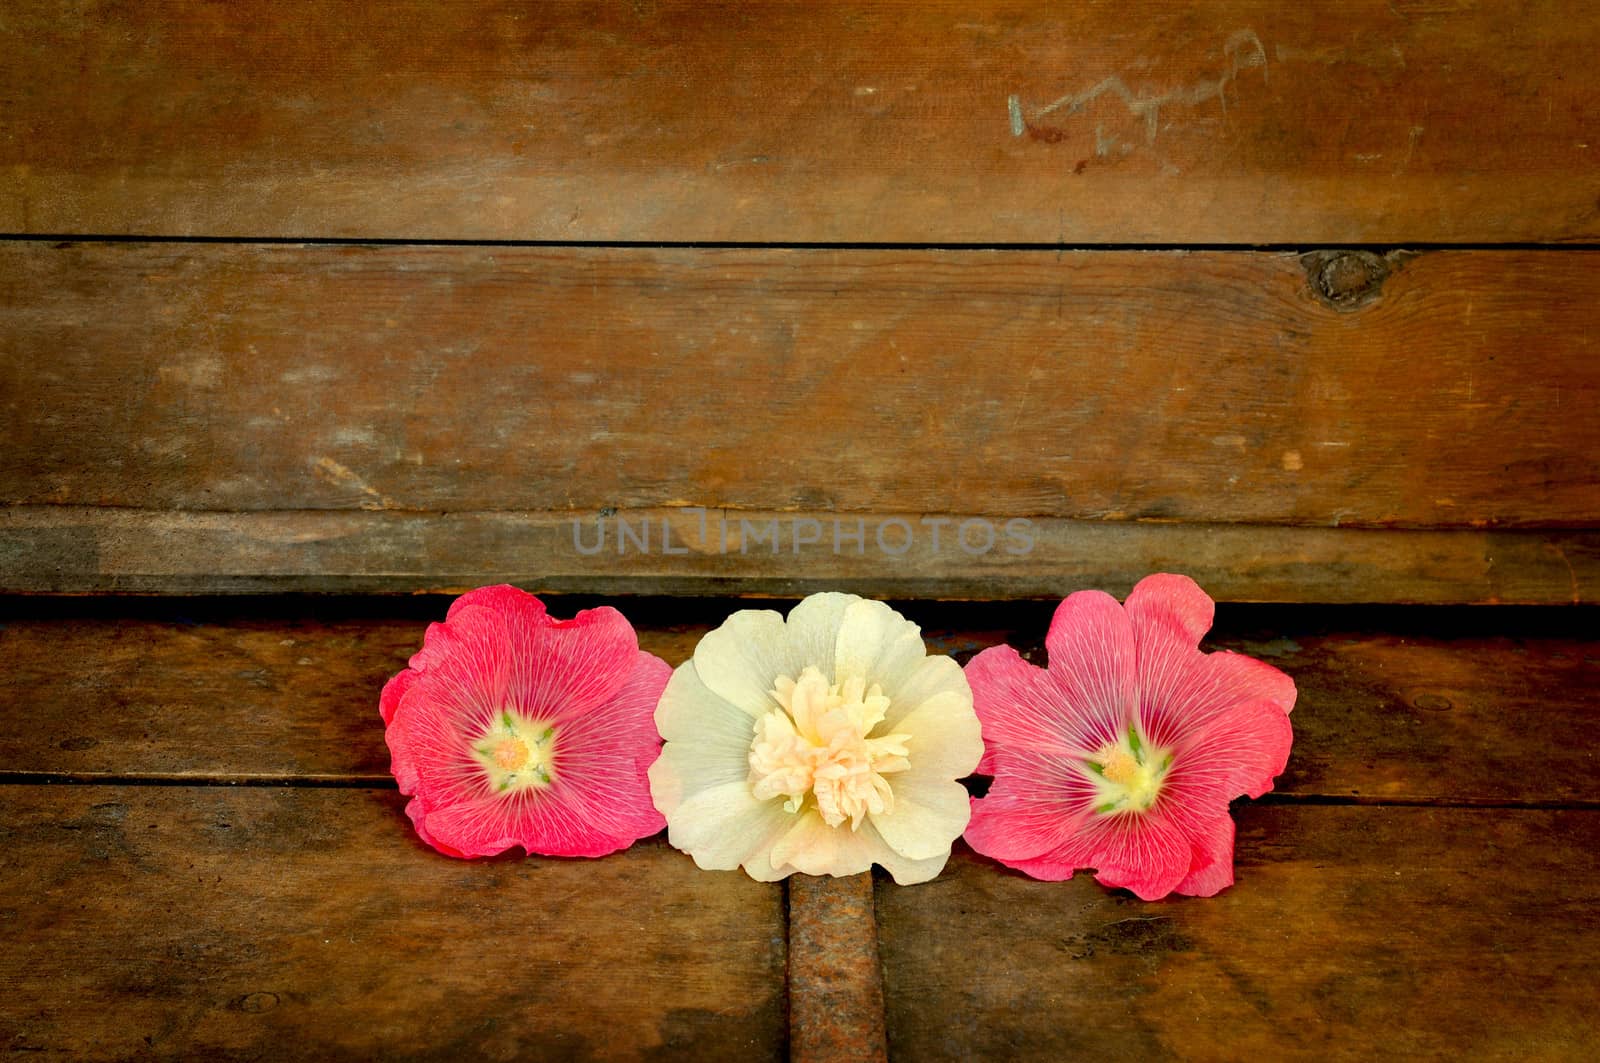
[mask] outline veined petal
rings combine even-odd
[[[1234,883],[1233,860],[1235,825],[1230,815],[1224,814],[1205,826],[1197,835],[1191,837],[1193,852],[1189,874],[1175,888],[1175,892],[1185,895],[1203,897],[1213,896]]]
[[[1271,701],[1261,699],[1238,703],[1209,719],[1204,726],[1187,735],[1173,750],[1173,763],[1158,811],[1163,811],[1169,806],[1184,809],[1200,819],[1226,811],[1229,802],[1242,794],[1257,798],[1272,788],[1274,778],[1285,768],[1292,743],[1292,729],[1289,718]]]
[[[890,848],[909,859],[922,860],[948,854],[951,844],[965,830],[971,814],[970,799],[965,789],[960,783],[947,779],[909,777],[908,773],[894,778],[891,783],[894,799],[892,810],[882,813],[871,813],[868,818]]]
[[[1167,573],[1157,573],[1145,577],[1131,590],[1123,606],[1135,628],[1136,636],[1142,638],[1158,627],[1166,627],[1172,636],[1194,649],[1213,624],[1215,607],[1213,600],[1189,576]]]
[[[1168,896],[1188,874],[1192,860],[1192,844],[1178,827],[1157,817],[1124,814],[1091,817],[1060,846],[1036,858],[1011,865],[1037,878],[1056,880],[1069,878],[1075,869],[1096,869],[1096,879],[1106,886],[1129,889],[1146,901]]]
[[[1068,596],[1057,609],[1046,637],[1049,675],[1061,692],[1062,702],[1058,717],[1064,731],[1081,749],[1092,751],[1121,737],[1137,706],[1136,661],[1133,628],[1120,604],[1109,595],[1098,591],[1081,591]]]
[[[1269,700],[1285,714],[1291,711],[1297,695],[1292,678],[1263,661],[1230,652],[1202,653],[1170,624],[1160,621],[1136,621],[1138,663],[1139,719],[1145,735],[1156,745],[1170,746],[1220,712],[1246,700]]]
[[[1086,752],[1079,732],[1067,722],[1070,711],[1057,684],[1051,681],[1045,670],[1029,664],[1010,646],[995,646],[981,651],[966,664],[965,675],[971,686],[974,708],[981,723],[985,752],[976,770],[988,776],[996,773],[995,760],[998,750],[1029,751],[1064,759]]]
[[[1037,858],[1066,844],[1087,822],[1098,799],[1093,784],[1076,770],[1052,758],[1025,751],[1007,755],[987,795],[972,802],[972,816],[964,836],[975,851],[1016,867],[1019,861]]]
[[[477,588],[464,593],[452,602],[446,614],[446,623],[455,620],[460,612],[472,607],[482,607],[503,615],[517,615],[527,622],[539,623],[547,617],[546,607],[538,597],[511,585],[502,584]]]
[[[380,716],[385,724],[390,723],[406,691],[417,676],[416,672],[408,668],[401,671],[387,681],[380,694]]]

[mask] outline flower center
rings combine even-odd
[[[552,780],[556,738],[555,729],[550,725],[530,719],[510,710],[503,710],[472,745],[472,751],[490,786],[496,793],[548,787]]]
[[[1153,807],[1159,797],[1164,779],[1173,761],[1169,751],[1150,748],[1142,740],[1136,728],[1131,727],[1116,741],[1107,743],[1084,763],[1096,788],[1098,799],[1095,811],[1102,813],[1129,811],[1146,811]]]
[[[866,814],[893,811],[893,791],[884,776],[909,769],[906,733],[868,737],[872,729],[884,720],[890,703],[877,684],[868,687],[863,678],[851,677],[841,684],[829,684],[817,668],[807,666],[798,679],[779,675],[771,693],[779,705],[756,722],[749,759],[751,792],[759,801],[784,796],[786,811],[798,814],[810,795],[825,823],[835,828],[848,819],[855,831]]]

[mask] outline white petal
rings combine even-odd
[[[888,845],[899,854],[913,860],[925,860],[947,855],[952,843],[965,829],[970,817],[970,799],[964,787],[952,780],[922,780],[900,776],[890,780],[895,794],[892,812],[870,814],[870,820]]]
[[[694,670],[705,687],[753,717],[758,717],[778,706],[770,693],[777,675],[789,675],[792,679],[800,674],[794,668],[789,633],[781,616],[771,610],[742,610],[732,614],[721,626],[705,635],[695,649],[692,660]]]
[[[652,796],[658,810],[665,816],[671,815],[684,801],[706,790],[730,783],[748,784],[750,770],[748,760],[749,743],[740,748],[717,743],[680,740],[666,743],[650,769]]]
[[[910,768],[907,773],[891,778],[891,785],[899,778],[909,777],[930,781],[959,779],[971,774],[976,769],[983,752],[981,729],[970,696],[947,690],[927,699],[893,725],[894,731],[911,736],[905,741]]]
[[[945,694],[957,694],[970,707],[972,703],[971,688],[960,665],[947,655],[923,657],[894,693],[890,693],[891,703],[885,719],[877,729],[886,733],[899,729],[899,721],[932,698]]]
[[[831,682],[835,682],[835,648],[846,613],[854,604],[863,601],[858,596],[836,592],[821,592],[806,597],[791,610],[787,623],[794,672],[785,673],[796,679],[806,666],[816,667]]]
[[[848,875],[868,870],[873,862],[884,867],[898,884],[907,885],[928,881],[937,876],[948,861],[949,846],[933,858],[914,860],[895,852],[883,839],[870,820],[863,821],[858,831],[852,832],[847,825],[830,829],[814,811],[810,811],[810,820],[795,826],[783,841],[790,844],[775,850],[780,855],[788,855],[787,849],[805,846],[811,858],[796,856],[795,861],[782,866],[783,875],[795,871],[810,874]],[[760,878],[752,864],[747,862],[745,866],[752,876]]]
[[[816,875],[848,876],[869,870],[877,855],[887,848],[876,835],[851,830],[847,823],[837,827],[830,827],[814,807],[801,813],[791,827],[772,848],[769,858],[772,864],[781,868],[785,866],[805,874]]]
[[[751,714],[709,689],[700,678],[691,660],[675,669],[655,709],[654,720],[658,731],[665,741],[683,740],[699,742],[742,743],[747,751],[754,736],[755,721]]]
[[[884,603],[872,600],[858,599],[845,610],[836,643],[833,680],[839,683],[852,676],[864,677],[869,684],[877,683],[892,700],[926,656],[926,648],[921,638],[920,629]]]
[[[671,844],[692,856],[699,867],[706,870],[733,870],[757,853],[765,853],[792,824],[795,817],[783,810],[781,800],[758,801],[751,794],[747,783],[740,781],[710,788],[688,797],[668,815],[668,837]],[[654,766],[651,772],[652,792],[657,784]]]
[[[942,871],[948,860],[950,851],[948,847],[938,855],[928,859],[914,860],[897,853],[885,843],[875,861],[887,870],[899,886],[911,885],[932,880]],[[876,831],[870,821],[863,821],[861,831]]]

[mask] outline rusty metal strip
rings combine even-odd
[[[842,878],[820,878],[796,874],[788,880],[789,912],[788,983],[790,1022],[790,1059],[796,1063],[884,1063],[887,1059],[883,990],[874,908],[872,875],[863,874]]]

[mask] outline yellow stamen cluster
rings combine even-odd
[[[499,713],[471,748],[492,790],[503,793],[548,787],[553,780],[556,745],[555,727],[528,718],[508,708]]]
[[[1140,812],[1151,810],[1159,798],[1164,778],[1172,763],[1171,752],[1150,748],[1141,738],[1136,728],[1131,728],[1116,741],[1107,743],[1085,762],[1089,779],[1094,782],[1097,792],[1096,811],[1107,814],[1129,811]]]

